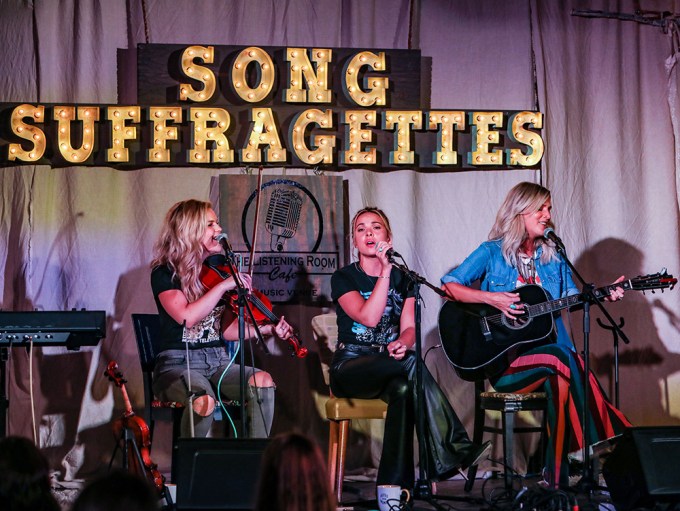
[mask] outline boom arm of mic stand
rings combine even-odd
[[[446,298],[448,296],[441,288],[434,285],[429,282],[423,277],[406,266],[396,262],[397,261],[391,261],[391,264],[395,267],[401,270],[406,274],[408,278],[415,282],[419,284],[423,284],[431,289],[440,296]]]

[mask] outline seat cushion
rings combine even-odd
[[[503,411],[508,412],[518,412],[524,410],[541,410],[545,409],[547,402],[546,394],[542,392],[524,393],[483,392],[480,394],[481,406],[482,409]]]
[[[482,392],[479,396],[483,399],[487,399],[487,398],[503,400],[522,401],[546,399],[546,393],[540,392],[518,393],[487,392]]]
[[[325,404],[327,418],[330,420],[347,420],[364,418],[371,419],[385,419],[387,408],[387,403],[379,399],[365,399],[341,398],[331,397]]]
[[[180,402],[172,401],[167,401],[153,400],[151,403],[151,408],[184,408],[184,404]]]

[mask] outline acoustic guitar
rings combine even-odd
[[[536,346],[553,342],[555,338],[554,312],[583,303],[588,298],[581,293],[553,300],[547,291],[536,285],[526,285],[512,291],[519,294],[520,303],[524,305],[523,313],[511,319],[495,308],[484,304],[476,304],[448,301],[441,308],[438,321],[441,343],[448,358],[460,377],[468,381],[476,381],[494,376],[502,372],[517,355]],[[626,290],[649,290],[673,288],[678,280],[664,270],[663,272],[639,277],[595,289],[592,294],[601,301],[615,288],[620,287]]]

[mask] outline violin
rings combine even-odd
[[[126,381],[116,362],[110,361],[104,373],[121,391],[124,400],[125,408],[122,417],[114,422],[113,427],[116,438],[121,440],[123,431],[128,428],[134,435],[134,444],[129,443],[124,448],[126,449],[129,471],[150,481],[159,492],[163,492],[165,479],[151,459],[150,454],[151,441],[149,428],[143,419],[135,414],[132,408],[125,386]]]
[[[232,276],[232,272],[226,262],[226,257],[222,254],[214,254],[206,259],[203,264],[199,277],[203,285],[208,289],[212,288],[222,281]],[[273,307],[270,300],[262,293],[253,288],[247,296],[247,300],[255,307],[253,310],[253,317],[257,325],[270,324],[277,324],[280,320],[272,311]],[[291,335],[287,340],[292,351],[291,355],[300,358],[304,358],[308,353],[307,349],[295,335]],[[238,294],[235,291],[226,293],[222,300],[236,313],[238,312]],[[246,316],[249,322],[250,317]]]

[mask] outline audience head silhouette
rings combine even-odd
[[[48,461],[31,440],[21,437],[10,436],[0,440],[0,509],[12,511],[59,511],[59,506],[51,491]]]
[[[78,496],[73,504],[72,511],[157,511],[159,507],[159,498],[148,481],[136,475],[124,471],[116,470],[89,482]]]
[[[324,459],[318,446],[310,438],[298,433],[288,433],[274,437],[264,452],[261,471],[256,511],[335,511],[336,507],[330,486]]]

